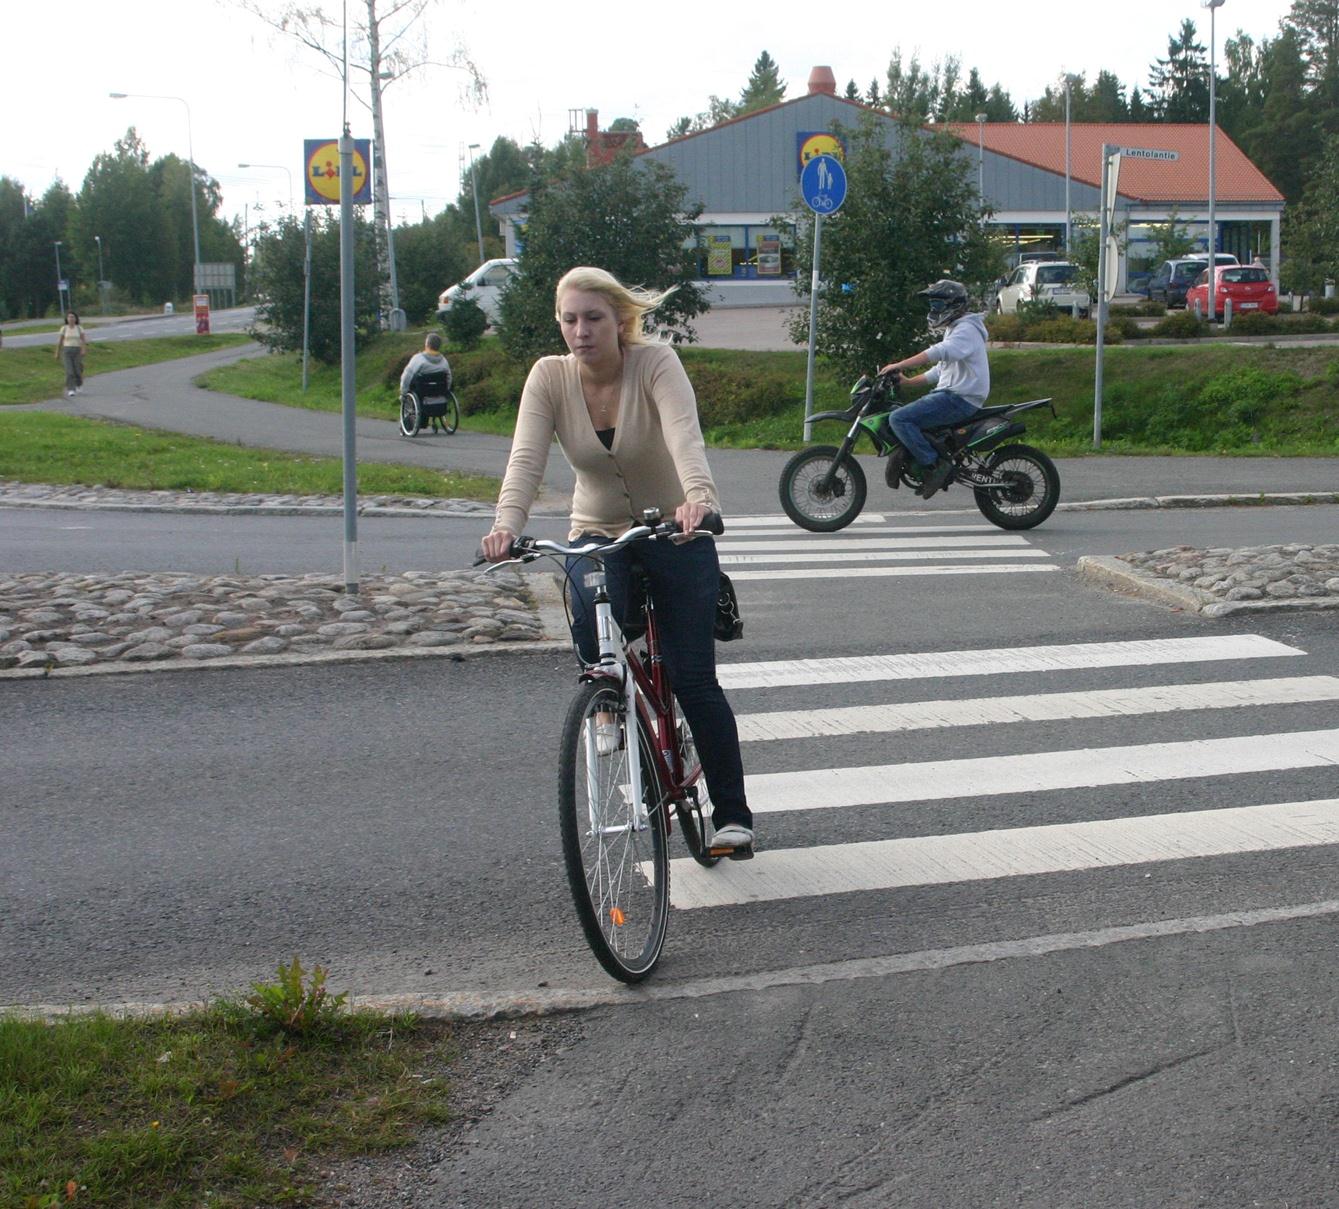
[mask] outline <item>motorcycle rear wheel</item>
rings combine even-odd
[[[867,484],[863,469],[848,453],[837,466],[829,488],[823,489],[820,484],[838,459],[839,449],[833,446],[815,446],[799,451],[783,467],[779,485],[781,504],[788,517],[800,527],[813,532],[832,532],[842,529],[858,516],[866,502]]]
[[[1009,530],[1021,530],[1037,526],[1050,516],[1059,500],[1060,486],[1058,471],[1049,457],[1038,449],[1022,444],[1003,445],[991,454],[987,466],[992,475],[1010,480],[1010,487],[974,488],[975,500],[982,514],[996,526]]]

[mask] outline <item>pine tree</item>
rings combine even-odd
[[[741,94],[737,114],[746,114],[784,101],[786,87],[784,81],[780,79],[778,65],[764,49],[756,61],[749,79]]]
[[[1205,47],[1197,42],[1194,22],[1187,18],[1182,23],[1178,34],[1168,39],[1168,58],[1158,60],[1151,66],[1149,80],[1154,110],[1159,120],[1166,122],[1204,122],[1208,116],[1208,64]]]

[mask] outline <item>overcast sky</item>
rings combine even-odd
[[[877,0],[648,5],[632,0],[578,0],[572,2],[440,0],[430,25],[433,44],[443,59],[456,44],[467,47],[488,85],[488,101],[476,109],[461,99],[461,73],[434,67],[390,87],[386,95],[387,162],[396,218],[433,214],[457,196],[468,143],[489,147],[497,136],[553,144],[567,132],[570,110],[599,109],[602,128],[621,115],[637,118],[649,144],[659,143],[675,119],[703,111],[711,94],[736,97],[764,48],[778,63],[790,97],[803,95],[811,66],[829,65],[842,89],[850,78],[862,88],[883,78],[895,47],[927,64],[956,54],[964,76],[975,65],[987,86],[999,81],[1019,107],[1063,72],[1113,71],[1127,85],[1147,86],[1148,68],[1185,17],[1196,21],[1202,43],[1209,41],[1209,14],[1198,0],[1133,0],[1101,4],[1072,0],[967,0],[938,4]],[[0,93],[5,118],[0,143],[0,171],[39,196],[58,175],[76,192],[92,160],[134,124],[153,155],[187,151],[187,109],[171,100],[109,99],[109,91],[181,97],[188,103],[195,160],[223,185],[225,215],[288,206],[289,178],[278,168],[239,169],[238,162],[287,166],[300,207],[303,139],[339,135],[342,88],[311,53],[282,38],[228,0],[61,0],[53,5],[5,4],[5,61]],[[1226,0],[1216,17],[1218,62],[1225,39],[1241,28],[1257,41],[1274,35],[1292,0]],[[371,136],[368,111],[355,104],[349,109],[354,136]],[[339,15],[342,0],[324,0],[327,11]],[[347,0],[352,13],[366,0]]]

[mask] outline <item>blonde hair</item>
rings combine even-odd
[[[555,293],[555,318],[561,322],[561,298],[566,291],[575,290],[598,293],[610,303],[621,330],[620,344],[646,343],[643,318],[658,308],[678,287],[655,293],[642,287],[627,287],[606,270],[588,266],[578,266],[568,271],[558,282]]]

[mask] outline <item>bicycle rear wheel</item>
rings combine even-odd
[[[639,725],[628,726],[623,695],[618,685],[594,681],[582,685],[567,714],[563,730],[560,764],[559,806],[564,861],[578,917],[594,956],[610,975],[629,984],[642,980],[653,970],[664,944],[669,906],[669,876],[665,812],[649,744]],[[642,792],[637,802],[631,787],[627,745],[640,743]],[[596,743],[597,714],[601,722],[613,721],[617,730],[614,742]]]

